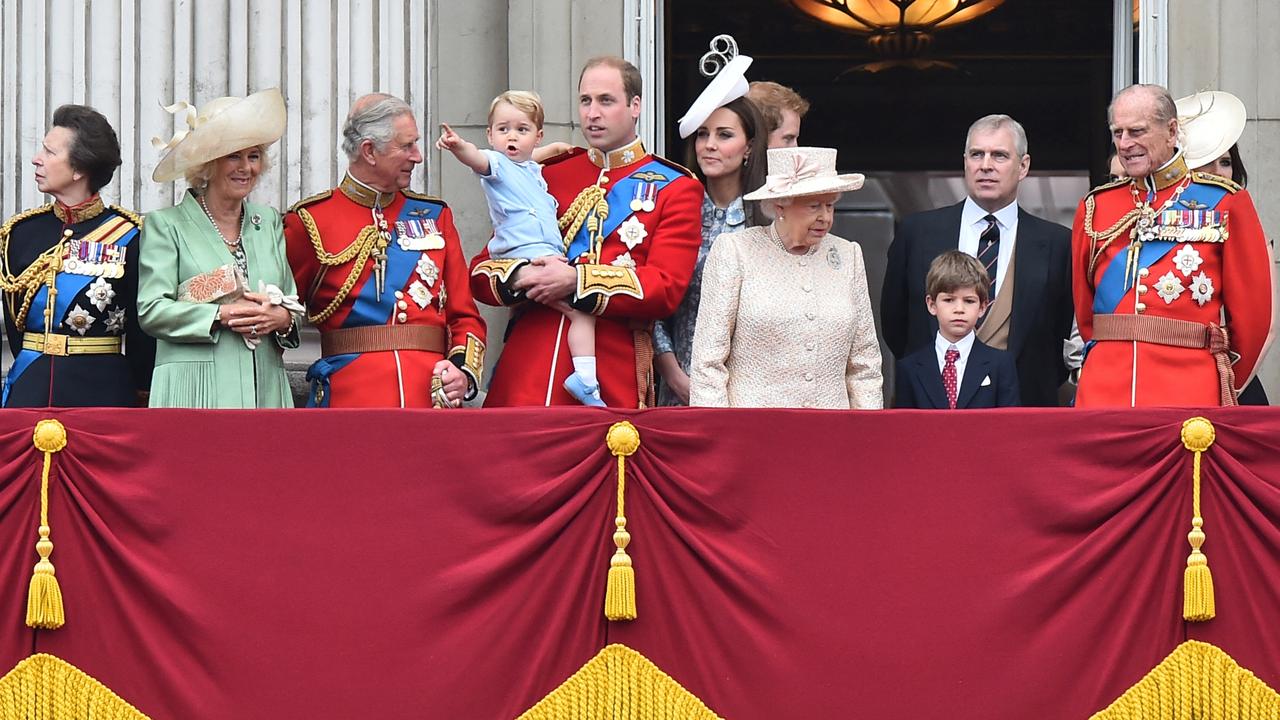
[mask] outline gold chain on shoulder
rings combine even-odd
[[[296,212],[306,231],[317,260],[321,265],[331,267],[341,265],[354,260],[351,270],[334,297],[322,311],[313,315],[309,313],[308,320],[313,324],[317,324],[331,317],[348,297],[379,240],[382,236],[374,225],[365,226],[352,243],[338,253],[330,253],[325,250],[318,228],[311,214],[304,208],[298,208]]]
[[[14,225],[31,217],[51,211],[53,206],[50,204],[27,210],[11,218],[0,227],[0,288],[8,297],[9,306],[14,327],[25,331],[25,322],[35,295],[41,286],[53,283],[60,268],[62,255],[65,248],[65,240],[61,240],[42,253],[25,269],[15,277],[10,270],[9,261],[9,234]],[[20,309],[14,310],[13,301],[16,295],[21,295],[23,299]]]
[[[307,319],[313,324],[319,324],[333,315],[349,295],[370,257],[377,241],[381,236],[377,228],[371,225],[365,227],[350,246],[340,254],[331,257],[342,257],[354,248],[354,261],[348,275],[330,303],[320,312],[313,315],[309,314]],[[324,265],[337,265],[341,262],[327,262],[318,255],[324,250],[318,249],[317,256]],[[312,235],[313,243],[316,243],[316,236]]]
[[[305,208],[298,208],[297,214],[307,232],[317,259],[322,265],[333,266],[344,264],[362,252],[361,242],[365,237],[367,232],[372,226],[366,227],[351,244],[338,253],[332,254],[325,250],[318,228],[313,218]]]
[[[594,211],[598,214],[602,205],[607,217],[608,207],[605,198],[605,190],[598,184],[586,187],[581,191],[558,221],[559,227],[564,233],[563,240],[566,251],[583,224]]]
[[[1085,198],[1085,211],[1084,228],[1091,242],[1091,253],[1088,272],[1091,278],[1096,265],[1102,254],[1112,243],[1119,236],[1130,229],[1140,216],[1140,208],[1134,208],[1125,213],[1118,221],[1105,231],[1095,231],[1093,219],[1095,208],[1095,197],[1091,194]]]

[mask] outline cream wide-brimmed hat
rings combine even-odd
[[[747,94],[749,86],[744,74],[754,60],[750,56],[736,55],[726,63],[692,104],[689,109],[679,121],[679,135],[683,139],[694,133],[715,110]]]
[[[152,174],[155,182],[167,182],[183,177],[187,170],[237,151],[261,145],[269,145],[281,138],[286,126],[286,113],[283,98],[278,88],[271,88],[244,97],[223,97],[207,102],[197,113],[196,107],[181,101],[163,108],[174,115],[184,113],[188,129],[179,131],[167,143],[159,138],[152,138],[152,145],[167,151]]]
[[[1204,91],[1177,100],[1176,104],[1185,162],[1188,168],[1194,169],[1209,164],[1227,152],[1231,146],[1237,143],[1245,128],[1247,115],[1245,107],[1241,100],[1232,94],[1221,91]]]
[[[753,201],[855,191],[862,188],[865,178],[862,174],[838,174],[836,170],[837,151],[832,148],[804,147],[787,147],[768,149],[768,173],[764,186],[744,196],[744,200]]]

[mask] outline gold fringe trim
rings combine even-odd
[[[1090,720],[1138,720],[1174,718],[1193,718],[1200,720],[1273,720],[1280,716],[1280,695],[1247,669],[1241,667],[1226,653],[1212,644],[1191,640],[1181,644],[1142,679],[1103,710],[1093,715]]]
[[[1215,430],[1211,422],[1202,417],[1194,417],[1184,421],[1181,432],[1181,438],[1186,449],[1194,453],[1193,468],[1193,509],[1192,528],[1187,537],[1192,548],[1184,572],[1184,603],[1183,616],[1186,621],[1199,622],[1213,619],[1216,614],[1213,581],[1206,557],[1200,549],[1206,539],[1201,512],[1201,456],[1215,441]]]
[[[721,720],[704,703],[637,651],[620,644],[610,644],[557,688],[520,716],[518,720],[651,720],[674,718],[685,720]]]
[[[625,549],[630,541],[630,535],[626,528],[625,505],[625,458],[637,451],[641,443],[638,431],[630,422],[622,421],[612,425],[607,434],[607,445],[617,460],[617,512],[613,540],[617,549],[611,559],[608,574],[605,601],[605,617],[611,621],[634,620],[637,616],[635,577],[632,561]]]
[[[95,720],[149,720],[148,716],[139,711],[98,681],[69,663],[55,656],[41,653],[33,655],[21,661],[0,680],[0,720],[54,720],[88,718]]]
[[[53,550],[48,517],[48,505],[49,481],[53,453],[60,451],[67,445],[67,435],[64,427],[58,420],[46,419],[37,422],[33,435],[33,443],[43,454],[43,461],[40,496],[40,523],[36,550],[40,559],[34,567],[29,587],[26,622],[29,627],[43,629],[57,629],[65,625],[65,618],[62,595],[50,557]]]

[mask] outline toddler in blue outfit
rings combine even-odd
[[[536,147],[543,136],[544,111],[539,96],[529,91],[507,91],[495,98],[489,108],[487,138],[492,149],[482,151],[444,125],[436,147],[453,153],[456,158],[480,176],[494,230],[487,248],[491,257],[502,259],[552,258],[568,263],[557,220],[557,202],[549,193],[536,157],[546,158],[569,149],[568,143],[555,143],[543,148]],[[574,371],[565,382],[566,390],[585,405],[603,406],[596,371],[594,316],[561,303],[559,309],[569,319],[568,342]]]

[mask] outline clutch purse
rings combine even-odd
[[[177,300],[187,302],[225,304],[239,299],[245,293],[247,283],[233,264],[225,264],[211,271],[193,276],[179,284],[177,290]]]

